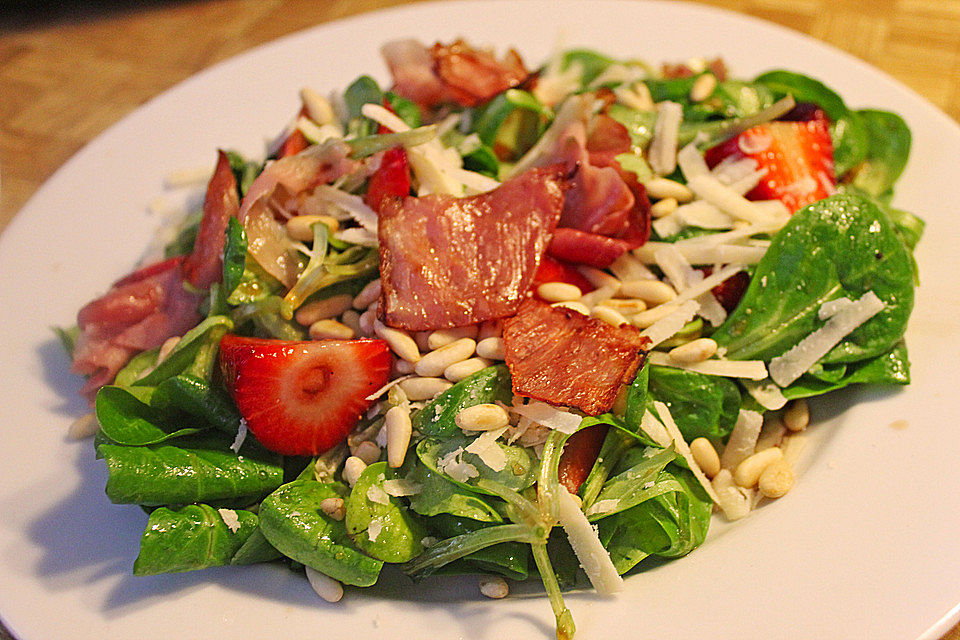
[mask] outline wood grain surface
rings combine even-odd
[[[0,3],[0,230],[4,227],[42,183],[73,154],[103,130],[152,97],[210,65],[252,47],[294,31],[347,16],[418,0],[230,0],[182,2],[132,0],[36,2],[17,1]],[[707,4],[744,13],[798,30],[846,51],[883,70],[927,98],[954,119],[960,121],[960,0],[699,0]],[[945,636],[943,640],[960,640],[960,625]],[[0,640],[10,640],[9,634],[0,626]]]

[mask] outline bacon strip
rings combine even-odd
[[[560,165],[529,170],[506,182],[493,191],[463,199],[445,195],[384,199],[378,223],[382,288],[380,311],[388,325],[413,330],[428,330],[453,327],[513,315],[530,286],[561,212],[566,181]]]
[[[558,405],[571,405],[590,415],[596,415],[610,410],[622,385],[630,383],[643,361],[648,340],[640,336],[639,330],[631,326],[614,327],[564,307],[554,307],[534,299],[526,299],[514,317],[503,320],[503,333],[507,364],[511,374],[514,393]]]
[[[229,218],[238,216],[239,200],[236,182],[227,154],[218,150],[218,162],[207,189],[203,209],[203,215],[192,252],[183,263],[184,279],[198,289],[206,289],[222,279],[222,259],[225,243],[225,234]]]

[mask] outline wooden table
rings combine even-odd
[[[73,154],[104,129],[157,94],[211,64],[288,33],[341,17],[418,0],[233,0],[182,2],[155,0],[100,0],[88,3],[74,2],[15,2],[0,15],[0,169],[3,175],[0,196],[0,230],[5,226],[40,185]],[[698,0],[704,3],[749,14],[802,31],[859,57],[901,80],[960,122],[960,0]],[[960,625],[945,636],[944,640],[960,640]],[[9,640],[9,634],[0,627],[0,640]]]

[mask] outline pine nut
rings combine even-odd
[[[693,198],[693,193],[686,185],[666,178],[658,177],[647,181],[644,184],[648,196],[656,199],[673,198],[682,203],[691,201]]]
[[[807,436],[800,433],[792,433],[785,436],[782,440],[780,447],[782,449],[785,459],[790,463],[791,467],[796,467],[803,450],[806,444]]]
[[[763,496],[773,499],[781,497],[787,493],[793,486],[795,479],[794,473],[789,463],[786,459],[781,458],[767,466],[758,478],[758,489]]]
[[[451,387],[452,383],[447,380],[436,377],[415,377],[402,380],[399,385],[405,393],[410,401],[431,400]]]
[[[764,470],[771,464],[782,458],[783,454],[780,448],[773,447],[753,454],[742,461],[736,468],[733,475],[736,483],[740,486],[746,488],[750,488],[755,486]]]
[[[636,298],[624,299],[613,298],[601,302],[600,305],[609,307],[626,316],[634,315],[641,312],[645,311],[647,307],[646,303],[642,300]]]
[[[581,296],[578,302],[590,309],[604,301],[611,298],[619,292],[619,282],[616,287],[612,286],[603,286]]]
[[[591,309],[590,315],[614,327],[618,327],[624,324],[628,324],[628,321],[622,314],[610,307],[598,305]]]
[[[701,102],[711,96],[717,85],[717,78],[711,73],[706,73],[699,76],[694,82],[691,88],[689,96],[692,102]]]
[[[488,367],[492,363],[484,358],[474,357],[451,365],[444,370],[443,375],[448,381],[455,383],[460,381],[479,371]]]
[[[339,222],[335,219],[329,216],[319,215],[298,215],[289,219],[286,224],[286,229],[287,233],[292,239],[305,242],[314,240],[313,224],[320,222],[326,225],[329,229],[331,233],[336,232],[339,228]]]
[[[461,338],[466,338],[477,339],[479,327],[476,325],[466,325],[468,326],[436,330],[429,333],[428,338],[428,350],[434,350],[451,343]]]
[[[320,505],[320,508],[322,512],[337,521],[342,521],[345,516],[345,503],[343,499],[344,498],[332,497],[323,500]]]
[[[477,344],[476,352],[480,357],[492,360],[499,360],[501,361],[505,359],[505,345],[503,339],[499,336],[495,337],[490,337],[480,340]]]
[[[755,451],[761,451],[781,444],[786,428],[780,418],[772,414],[768,414],[764,419],[763,425],[755,446]]]
[[[305,87],[301,89],[300,96],[303,103],[306,106],[309,117],[315,122],[320,125],[329,124],[337,124],[337,119],[333,107],[327,99],[313,90]]]
[[[354,338],[355,334],[354,330],[342,323],[332,319],[323,319],[311,324],[309,328],[309,335],[312,340],[333,339],[348,340]]]
[[[94,412],[91,412],[74,420],[70,425],[68,429],[68,435],[71,439],[80,440],[94,435],[100,430],[100,424]]]
[[[721,466],[719,457],[714,447],[710,441],[703,437],[698,437],[691,442],[689,446],[695,462],[707,477],[711,478],[715,477],[720,470]]]
[[[455,423],[461,429],[467,431],[488,431],[506,427],[509,423],[509,415],[504,408],[496,404],[477,404],[462,410],[455,415]]]
[[[719,504],[726,518],[731,521],[737,520],[748,515],[751,509],[752,497],[752,490],[745,490],[735,484],[731,472],[727,469],[721,469],[711,483],[720,500]]]
[[[562,307],[576,311],[584,315],[589,316],[591,310],[585,305],[578,301],[563,301],[561,302],[556,302],[551,305],[553,307]]]
[[[376,311],[374,310],[368,309],[360,314],[358,321],[360,331],[359,334],[366,337],[374,336],[374,324],[376,320]]]
[[[655,218],[661,218],[671,214],[678,208],[679,204],[676,198],[670,197],[662,199],[651,205],[651,215]]]
[[[415,365],[409,361],[401,359],[397,359],[394,363],[393,368],[396,374],[401,375],[409,375],[414,373],[414,369]]]
[[[609,266],[610,271],[615,277],[621,281],[649,278],[654,277],[652,273],[637,257],[630,252],[625,252],[615,259]]]
[[[345,461],[342,475],[345,482],[352,487],[356,482],[366,467],[366,463],[358,457],[354,456],[350,456]]]
[[[376,443],[369,440],[366,440],[359,443],[352,451],[352,455],[353,455],[359,458],[367,465],[373,464],[380,459],[381,449]]]
[[[181,341],[181,337],[175,335],[174,337],[168,338],[161,346],[158,352],[158,356],[157,360],[158,364],[166,359]]]
[[[419,348],[413,338],[404,330],[388,327],[378,320],[375,320],[373,324],[374,333],[379,337],[387,342],[396,355],[403,359],[417,364],[421,359]]]
[[[387,433],[387,456],[389,467],[398,468],[403,464],[411,438],[412,430],[412,425],[408,408],[404,406],[395,406],[388,410],[385,417],[385,426]]]
[[[642,300],[649,306],[653,306],[666,303],[676,298],[678,293],[667,283],[657,280],[640,279],[625,282],[623,283],[619,294],[626,298],[638,298]]]
[[[323,299],[310,301],[301,306],[296,312],[295,317],[296,321],[304,326],[309,326],[320,320],[334,318],[339,316],[347,310],[351,308],[352,298],[345,294]]]
[[[488,598],[499,599],[506,597],[509,593],[509,588],[504,578],[497,576],[484,575],[479,577],[479,588],[481,593]]]
[[[710,358],[717,352],[718,346],[716,342],[709,338],[698,338],[670,350],[669,357],[674,361],[678,363],[689,364],[702,362]]]
[[[379,278],[368,282],[353,300],[352,304],[353,308],[359,311],[368,307],[370,304],[379,299],[382,290],[381,285],[381,281]]]
[[[565,282],[548,282],[540,285],[537,289],[537,295],[546,302],[557,302],[574,301],[579,299],[583,295],[579,287]]]
[[[340,321],[351,329],[354,333],[356,335],[360,333],[360,325],[359,323],[360,313],[353,309],[347,309],[342,315]]]
[[[785,426],[791,431],[796,432],[804,430],[809,425],[809,408],[805,399],[798,399],[789,403],[784,412],[783,419]]]
[[[611,286],[617,289],[620,287],[620,280],[614,276],[602,270],[584,265],[577,266],[577,271],[595,287]]]
[[[501,320],[488,320],[480,324],[477,340],[480,341],[487,338],[494,337],[500,337],[502,334]]]
[[[341,583],[330,577],[307,566],[305,569],[308,580],[315,592],[324,600],[331,603],[336,603],[343,597],[343,589]]]
[[[463,361],[473,355],[476,347],[476,341],[469,338],[462,338],[430,352],[416,362],[415,371],[418,375],[426,377],[438,377],[443,374],[444,370],[452,364]]]
[[[633,315],[630,319],[631,324],[642,329],[648,328],[661,319],[677,310],[677,305],[660,304],[646,311]]]

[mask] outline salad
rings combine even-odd
[[[908,384],[909,364],[904,337],[918,275],[912,252],[924,229],[920,219],[891,205],[893,188],[908,159],[911,133],[899,115],[877,110],[851,110],[833,90],[804,75],[776,69],[749,80],[730,78],[720,59],[658,66],[581,49],[560,52],[532,71],[513,50],[500,57],[462,42],[432,45],[400,40],[382,48],[393,76],[388,90],[366,75],[328,98],[304,88],[299,113],[259,160],[222,150],[206,183],[203,210],[185,219],[159,259],[122,278],[79,312],[76,327],[59,331],[95,411],[71,428],[91,435],[109,471],[106,493],[114,503],[138,505],[149,514],[133,573],[143,575],[272,561],[303,571],[319,595],[337,602],[344,588],[374,585],[388,562],[416,580],[434,574],[480,574],[480,592],[495,599],[509,594],[509,581],[540,578],[556,618],[558,638],[574,637],[575,626],[562,592],[588,584],[604,595],[619,591],[623,574],[643,571],[646,557],[679,558],[704,542],[714,510],[733,521],[791,490],[809,416],[805,399],[856,384]]]

